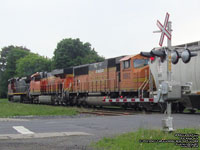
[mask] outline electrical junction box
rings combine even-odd
[[[161,84],[161,91],[163,98],[163,100],[168,101],[172,101],[181,99],[181,94],[182,96],[181,91],[181,87],[180,83],[173,81],[163,81]]]
[[[174,130],[173,127],[173,118],[172,117],[168,117],[164,119],[162,119],[162,126],[164,131],[173,131]]]

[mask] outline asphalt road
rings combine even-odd
[[[0,150],[31,150],[35,149],[40,150],[47,150],[60,149],[64,150],[69,149],[91,149],[85,146],[89,145],[92,142],[94,142],[106,136],[114,136],[114,135],[136,130],[142,128],[161,129],[161,121],[165,115],[161,114],[135,114],[137,115],[117,116],[91,116],[67,117],[33,117],[28,118],[0,119]],[[173,114],[174,122],[174,128],[200,128],[200,114]],[[32,134],[25,134],[30,132]]]

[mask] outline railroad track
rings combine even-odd
[[[161,112],[156,112],[148,111],[150,112],[140,111],[129,109],[122,109],[119,107],[114,108],[110,107],[99,108],[97,107],[98,108],[93,109],[95,108],[89,108],[86,110],[80,112],[80,113],[85,114],[91,114],[101,116],[116,116],[129,115],[144,114],[153,114],[155,113],[156,114]]]
[[[129,112],[115,111],[101,110],[94,110],[92,111],[84,111],[80,113],[85,114],[91,114],[101,116],[117,116],[128,115],[132,115],[137,114],[133,112]]]

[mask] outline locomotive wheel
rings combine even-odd
[[[122,105],[122,107],[125,111],[127,109],[127,105]]]
[[[33,100],[34,99],[30,98],[30,103],[33,104]]]
[[[81,107],[81,102],[77,99],[75,103],[75,104],[77,107]]]
[[[197,110],[191,109],[189,110],[191,114],[194,114],[196,111]]]
[[[11,96],[9,96],[8,101],[13,102],[13,97]]]
[[[24,102],[24,99],[22,95],[19,102],[22,103]]]
[[[92,106],[88,104],[86,106],[87,108],[91,108]]]
[[[183,113],[183,112],[185,108],[180,102],[179,104],[179,113]]]
[[[77,97],[75,95],[72,99],[71,97],[70,104],[70,106],[72,106],[76,105],[76,101]]]
[[[82,101],[81,104],[81,106],[86,107],[87,106],[87,102],[86,101]]]
[[[51,103],[51,105],[55,105],[55,100],[52,100]]]

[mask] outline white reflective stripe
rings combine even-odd
[[[144,102],[149,102],[149,98],[144,98]]]
[[[161,33],[164,29],[163,25],[161,24],[159,20],[157,20],[157,25],[161,31]]]
[[[166,28],[168,23],[169,18],[169,14],[167,12],[164,23],[164,27]]]
[[[164,38],[164,33],[162,31],[159,43],[160,47],[162,45]]]
[[[140,102],[140,99],[139,98],[135,98],[135,102]]]
[[[29,130],[23,126],[13,126],[14,129],[18,131],[17,132],[21,133],[22,134],[33,134],[35,133]]]
[[[163,29],[163,31],[168,38],[171,39],[171,35],[166,28],[164,31]]]
[[[157,19],[157,25],[161,31],[162,32],[161,35],[160,44],[163,40],[164,38],[164,34],[163,36],[164,33],[169,39],[171,39],[171,35],[168,30],[167,30],[165,26],[163,26]]]
[[[138,98],[129,98],[125,99],[104,99],[103,102],[118,102],[122,103],[131,102],[154,102],[154,99],[152,98],[140,98],[142,99]]]

